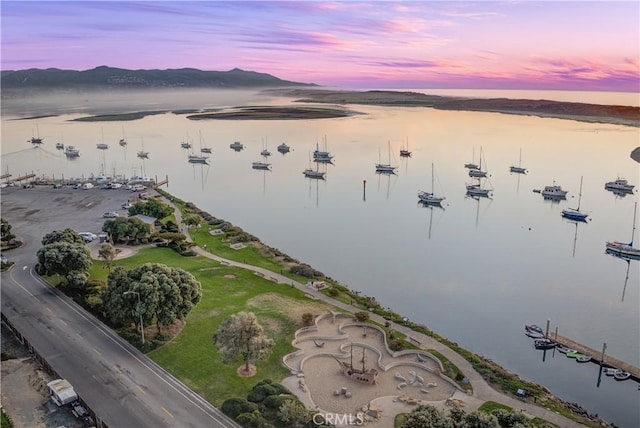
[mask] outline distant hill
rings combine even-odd
[[[283,80],[269,74],[247,71],[236,68],[229,71],[205,71],[191,68],[158,70],[131,70],[101,66],[90,70],[80,71],[51,68],[47,69],[33,69],[13,71],[2,71],[0,81],[2,89],[16,89],[23,88],[28,89],[83,88],[148,88],[173,87],[196,88],[200,87],[217,88],[233,88],[288,87],[297,86],[312,87],[318,85]]]

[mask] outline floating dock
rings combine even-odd
[[[600,364],[602,355],[602,350],[597,350],[581,344],[556,333],[549,333],[548,337],[557,343],[571,349],[574,349],[583,354],[590,356],[592,359],[591,361],[597,364]],[[634,366],[630,364],[615,358],[606,354],[606,349],[603,364],[610,367],[618,368],[630,373],[635,381],[640,382],[640,368]]]

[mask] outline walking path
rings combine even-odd
[[[465,358],[445,345],[431,337],[413,330],[403,325],[391,322],[390,328],[404,334],[421,348],[425,350],[433,349],[439,352],[460,369],[469,380],[473,388],[472,395],[464,397],[466,411],[471,412],[475,410],[486,401],[493,401],[509,406],[515,411],[519,410],[532,417],[538,417],[562,427],[578,427],[585,426],[542,407],[527,403],[497,391],[487,383]],[[202,256],[226,265],[249,270],[278,283],[292,285],[316,299],[352,313],[359,311],[362,309],[338,301],[314,289],[281,274],[262,268],[231,260],[220,257],[200,247],[194,246],[192,250]],[[170,201],[163,196],[162,200],[174,208],[176,220],[181,232],[185,235],[188,241],[192,241],[188,227],[183,223],[180,210]],[[370,319],[383,325],[388,321],[377,314],[370,313]],[[398,408],[398,411],[408,412],[407,407]],[[389,426],[386,422],[384,426]]]

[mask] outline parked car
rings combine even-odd
[[[97,235],[93,233],[89,232],[79,232],[78,234],[82,237],[84,238],[85,242],[89,243],[90,242],[91,242],[97,238]]]
[[[103,214],[103,218],[114,218],[119,217],[119,214],[116,212],[106,212]]]
[[[122,209],[128,209],[132,207],[134,205],[129,202],[126,202],[121,205]]]

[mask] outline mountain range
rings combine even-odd
[[[10,70],[2,71],[0,75],[0,82],[2,89],[16,89],[23,88],[27,89],[82,88],[148,88],[171,87],[197,88],[201,87],[216,88],[301,87],[312,87],[317,85],[310,83],[303,83],[283,80],[269,74],[242,70],[237,68],[227,71],[206,71],[190,68],[159,70],[132,70],[103,66],[89,70],[81,71],[52,68],[44,69]]]

